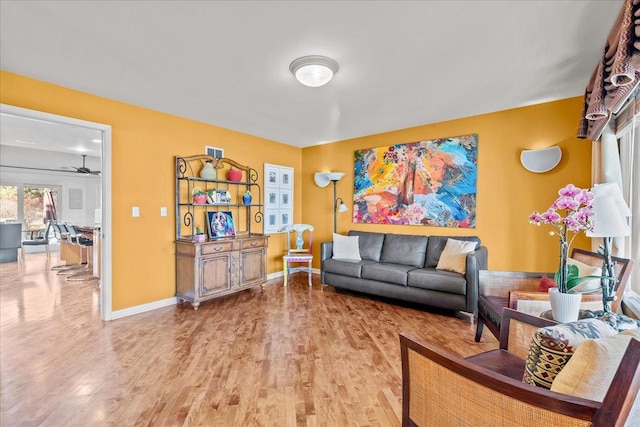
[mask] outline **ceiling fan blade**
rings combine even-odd
[[[19,169],[33,170],[42,171],[61,172],[68,173],[77,173],[77,171],[70,170],[66,170],[62,168],[58,169],[43,168],[33,167],[18,166],[6,165],[0,165],[1,167]]]

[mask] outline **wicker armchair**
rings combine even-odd
[[[517,309],[514,302],[517,296],[521,297],[527,293],[530,299],[548,300],[548,295],[544,293],[535,293],[542,276],[553,277],[554,273],[509,272],[481,270],[479,274],[478,318],[476,328],[475,341],[479,343],[485,325],[496,338],[500,338],[500,327],[502,315],[502,310],[506,307]],[[611,304],[611,310],[616,313],[619,308],[628,283],[633,262],[628,259],[612,257],[615,264],[614,269],[618,280],[615,289],[615,299]],[[603,257],[599,254],[579,249],[573,249],[571,258],[589,265],[601,267],[603,263]],[[586,294],[582,296],[582,302],[593,302],[602,300],[602,294]]]
[[[422,426],[437,427],[460,426],[468,427],[501,426],[537,427],[542,426],[566,427],[585,426],[607,427],[633,425],[634,420],[630,414],[634,400],[638,399],[640,384],[640,341],[632,338],[602,403],[558,393],[522,382],[526,353],[531,337],[538,327],[556,323],[512,310],[505,309],[499,349],[466,358],[462,358],[436,346],[431,345],[404,333],[400,334],[403,383],[403,426]]]

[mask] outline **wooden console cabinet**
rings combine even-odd
[[[208,156],[199,155],[187,157],[176,157],[176,295],[180,300],[191,302],[196,311],[201,302],[243,290],[251,287],[263,285],[266,280],[266,251],[268,244],[268,236],[251,232],[252,225],[262,225],[262,215],[260,197],[260,188],[257,182],[257,171],[229,159],[215,159]],[[207,212],[224,211],[232,213],[237,235],[233,237],[209,237],[203,242],[197,241],[195,234],[197,227],[206,230],[210,227],[206,219]],[[224,173],[224,168],[231,166],[243,172],[242,181],[231,181],[224,179],[207,179],[199,177],[198,173],[206,162],[212,162],[218,170],[218,174]],[[221,203],[216,200],[208,203],[195,203],[192,196],[193,189],[197,187],[206,191],[212,189],[223,192],[230,198]],[[249,190],[258,199],[247,203],[241,197]]]
[[[211,241],[200,243],[181,241],[176,241],[176,261],[177,295],[181,300],[190,302],[196,310],[202,301],[222,296],[258,285],[262,285],[266,280],[266,260],[267,236],[257,235],[248,235],[220,241]]]

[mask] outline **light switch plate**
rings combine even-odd
[[[160,209],[160,213],[161,217],[166,217],[167,215],[167,207],[161,207]]]
[[[139,207],[134,206],[133,208],[132,206],[132,217],[138,217],[140,216]]]

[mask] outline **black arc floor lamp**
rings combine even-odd
[[[337,212],[344,212],[348,211],[348,208],[344,202],[342,198],[337,197],[337,183],[345,174],[341,172],[319,172],[315,174],[314,179],[316,184],[321,187],[326,187],[330,182],[333,183],[333,221],[334,225],[333,232],[337,234]]]

